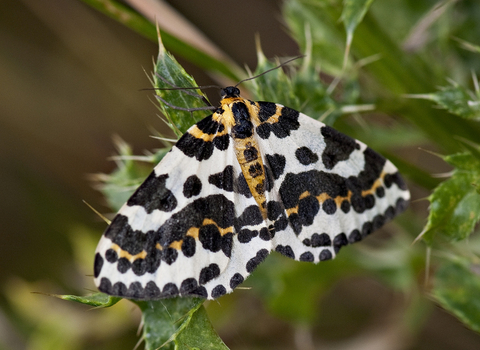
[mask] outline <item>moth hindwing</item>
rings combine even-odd
[[[256,102],[241,98],[236,86],[223,89],[220,107],[212,114],[191,127],[180,139],[121,209],[105,232],[96,250],[94,269],[95,283],[103,293],[137,299],[155,299],[179,296],[193,296],[214,299],[232,291],[274,250],[295,260],[317,262],[334,258],[342,246],[361,240],[405,209],[410,197],[407,187],[393,164],[363,144],[295,110],[270,102]]]

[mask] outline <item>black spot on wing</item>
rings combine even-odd
[[[191,175],[193,176],[188,177],[184,184],[183,189],[183,193],[186,198],[190,198],[194,196],[196,196],[201,192],[202,186],[201,180],[195,175]]]
[[[205,219],[210,219],[216,223],[220,228],[225,229],[233,225],[235,214],[234,206],[233,202],[227,199],[224,195],[218,194],[196,199],[178,212],[172,215],[155,233],[155,240],[163,247],[168,247],[173,241],[181,241],[185,237],[188,230],[193,227],[201,228]],[[216,250],[218,247],[218,239],[210,238],[208,238],[208,233],[213,233],[216,238],[220,235],[215,225],[208,225],[200,232],[205,239],[201,243]]]
[[[137,205],[141,206],[149,213],[156,209],[166,212],[172,211],[177,205],[177,200],[171,191],[166,188],[166,181],[169,175],[167,174],[156,176],[156,175],[154,170],[149,176],[135,192],[127,202],[128,207]]]
[[[284,156],[280,154],[275,154],[271,155],[267,154],[266,156],[266,160],[272,172],[273,176],[275,180],[279,178],[283,173],[285,168],[286,162],[286,160]]]
[[[314,260],[314,255],[310,252],[305,252],[301,254],[299,260],[302,261],[309,262],[313,262]]]
[[[239,217],[235,219],[234,227],[236,232],[240,232],[241,228],[245,226],[253,226],[259,224],[263,222],[263,218],[260,210],[258,206],[256,205],[251,205],[244,209],[242,213]]]
[[[149,299],[156,299],[160,297],[161,293],[160,289],[158,287],[155,282],[151,281],[149,281],[146,285],[144,289],[144,293],[142,298]]]
[[[184,280],[183,280],[180,286],[180,293],[183,295],[188,294],[192,291],[196,289],[198,286],[197,280],[193,278],[188,278]]]
[[[223,124],[213,120],[212,115],[210,115],[196,124],[196,127],[202,132],[208,136],[210,136],[210,140],[206,141],[191,134],[187,131],[178,141],[175,146],[183,152],[186,156],[195,158],[200,161],[209,159],[211,156],[215,147],[221,150],[227,150],[229,143],[229,139],[228,134],[212,137],[215,134],[223,132],[225,128]]]
[[[326,146],[322,154],[322,161],[324,165],[327,169],[332,169],[338,162],[346,160],[349,158],[351,153],[356,149],[360,149],[360,145],[352,138],[348,136],[341,133],[329,126],[323,126],[320,130],[322,135],[323,135]]]
[[[94,277],[97,278],[100,274],[101,270],[103,266],[104,260],[100,254],[98,253],[95,254],[94,267]]]
[[[218,285],[212,290],[211,295],[211,297],[215,299],[226,294],[227,292],[226,288],[222,285]]]
[[[200,273],[199,279],[199,283],[202,285],[219,276],[220,274],[220,269],[218,265],[214,263],[213,263],[208,266],[202,269]]]
[[[204,286],[198,286],[198,285],[197,281],[193,278],[189,278],[184,280],[181,284],[180,289],[180,294],[183,296],[193,296],[198,297],[207,298],[208,294]]]
[[[117,261],[119,257],[116,251],[112,249],[108,249],[105,253],[105,257],[108,262],[113,263]]]
[[[315,153],[309,148],[304,146],[299,148],[295,151],[295,155],[298,161],[303,165],[307,165],[315,163],[319,160],[318,155]]]
[[[222,151],[227,149],[229,145],[229,137],[231,137],[227,134],[223,134],[225,135],[217,136],[213,139],[213,143],[216,148]]]
[[[213,252],[218,252],[222,247],[222,237],[220,232],[216,226],[212,224],[200,227],[199,234],[199,241],[201,242],[204,249],[209,250]]]
[[[208,135],[214,135],[214,134],[222,132],[225,128],[223,124],[213,120],[213,115],[209,115],[211,116],[206,117],[198,122],[195,126],[204,133]]]
[[[299,112],[287,107],[283,107],[281,113],[281,114],[278,118],[278,122],[271,123],[267,122],[262,123],[258,126],[256,130],[258,135],[263,139],[267,139],[270,137],[270,133],[273,133],[276,137],[280,138],[284,138],[291,135],[290,134],[292,130],[297,130],[300,125],[298,121]]]
[[[252,197],[252,194],[249,188],[243,173],[242,172],[234,182],[234,191],[248,198]]]
[[[407,186],[405,182],[398,172],[397,172],[393,174],[386,174],[384,178],[385,186],[388,188],[390,188],[394,182],[400,189],[405,190],[407,190]]]
[[[319,256],[320,261],[324,261],[332,259],[333,256],[332,255],[331,251],[327,249],[323,249],[325,250],[322,250]]]
[[[263,122],[267,120],[276,113],[276,109],[277,107],[275,103],[269,102],[258,102],[259,107],[259,112],[258,116],[261,122]]]
[[[180,292],[177,286],[173,283],[167,283],[163,288],[162,293],[162,297],[166,298],[173,297],[179,295]]]
[[[196,251],[196,239],[190,236],[186,236],[183,240],[181,247],[182,253],[183,251],[184,256],[189,257],[195,256],[194,255]]]
[[[247,272],[251,273],[261,262],[263,262],[268,255],[268,253],[269,253],[267,249],[261,249],[261,250],[257,252],[256,256],[249,260],[246,265]]]
[[[213,143],[210,141],[205,141],[201,139],[195,137],[187,132],[180,138],[174,147],[176,147],[182,151],[186,156],[191,157],[195,157],[199,161],[206,160],[210,158],[213,153],[214,147]]]
[[[237,238],[240,243],[249,243],[251,240],[253,238],[257,236],[258,236],[259,232],[256,230],[243,229],[238,233]]]
[[[275,249],[275,250],[283,255],[292,259],[295,259],[295,255],[292,248],[288,245],[285,246],[281,245],[277,245]]]
[[[131,263],[128,259],[124,258],[120,258],[117,263],[117,269],[120,273],[124,273],[130,269],[131,267]]]
[[[240,273],[236,273],[230,280],[230,287],[231,289],[235,289],[239,284],[243,283],[244,279],[244,278]]]
[[[234,175],[233,166],[229,165],[222,172],[210,175],[208,179],[209,183],[214,185],[219,188],[229,192],[233,192]]]
[[[335,253],[338,253],[341,248],[349,243],[345,233],[340,233],[334,237],[333,244],[334,249]]]
[[[135,261],[133,265],[136,269],[134,272],[143,271],[143,273],[148,272],[152,273],[158,268],[163,258],[163,253],[156,248],[155,235],[153,231],[144,232],[137,230],[133,230],[128,223],[128,219],[125,215],[118,214],[113,220],[103,235],[110,239],[122,249],[132,255],[135,255],[145,251],[146,255],[145,259],[140,259],[139,262]],[[113,251],[107,250],[110,262],[115,262],[118,258],[117,254]],[[121,262],[121,270],[131,267],[124,262]],[[140,262],[145,265],[139,267],[137,266]]]

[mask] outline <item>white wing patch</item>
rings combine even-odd
[[[225,90],[220,109],[188,130],[121,209],[104,234],[97,248],[94,267],[95,283],[101,291],[108,294],[137,299],[155,299],[179,296],[195,296],[213,299],[233,291],[273,249],[295,260],[317,262],[334,258],[342,246],[361,240],[405,209],[409,199],[409,192],[394,165],[361,143],[292,109],[271,103],[250,101],[240,98],[236,88],[230,87]]]

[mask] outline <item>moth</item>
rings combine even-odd
[[[296,260],[315,263],[335,258],[341,247],[361,240],[406,209],[410,196],[406,184],[393,164],[361,142],[347,136],[326,125],[290,108],[271,102],[258,102],[242,98],[237,87],[231,86],[223,89],[220,105],[212,114],[191,127],[178,141],[116,215],[99,242],[94,260],[94,278],[99,290],[110,295],[139,299],[156,299],[180,296],[191,296],[214,299],[231,292],[244,281],[272,250]]]

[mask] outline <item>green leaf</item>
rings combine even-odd
[[[480,295],[480,261],[474,261],[465,260],[451,261],[442,264],[436,273],[433,291],[434,298],[438,301],[441,306],[459,318],[462,322],[475,331],[480,332],[480,300],[478,296]]]
[[[113,306],[123,298],[111,296],[103,293],[94,293],[94,294],[87,296],[62,295],[52,295],[64,300],[70,301],[74,301],[80,303],[92,306],[99,308],[103,308]]]
[[[470,235],[480,218],[480,196],[475,186],[480,183],[480,161],[469,153],[465,153],[444,157],[445,161],[457,167],[453,172],[451,178],[445,181],[438,186],[429,198],[431,204],[429,216],[427,224],[424,230],[423,238],[428,244],[432,244],[435,234],[440,234],[445,238],[452,241],[461,240],[466,238]]]
[[[435,102],[442,108],[453,114],[466,119],[480,120],[480,100],[471,92],[454,82],[453,81],[451,86],[443,87],[437,93],[410,95],[408,96],[415,98],[426,99]]]
[[[206,98],[200,90],[196,89],[183,90],[179,89],[170,90],[173,88],[186,88],[198,86],[195,81],[166,49],[160,40],[159,45],[159,53],[157,61],[155,65],[154,85],[157,94],[163,101],[159,99],[161,112],[166,116],[170,128],[179,136],[185,133],[191,126],[205,117],[213,111],[198,110],[190,112],[180,109],[200,109],[206,107]]]
[[[368,10],[370,6],[373,2],[373,0],[344,0],[344,5],[341,17],[341,19],[344,23],[347,34],[347,47],[349,47],[352,41],[354,32],[359,23],[361,22]]]
[[[121,207],[130,197],[136,189],[151,171],[151,166],[145,166],[140,164],[133,159],[137,158],[141,158],[149,162],[159,161],[159,157],[134,157],[130,146],[119,138],[115,138],[115,143],[119,154],[116,162],[118,168],[108,175],[102,174],[95,176],[94,179],[101,182],[100,189],[107,201],[110,208],[117,212]]]
[[[203,306],[204,299],[194,298],[173,298],[164,300],[152,301],[132,301],[138,305],[142,311],[142,320],[144,325],[143,332],[143,336],[146,350],[152,350],[160,348],[165,349],[186,350],[200,348],[198,349],[229,350],[216,333],[207,317],[206,312]]]

